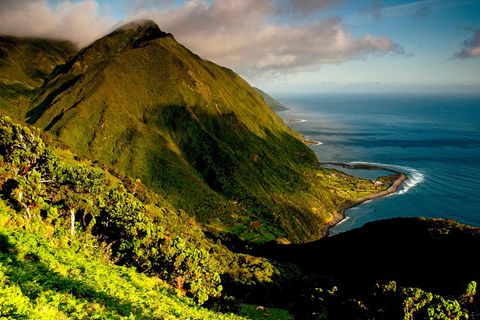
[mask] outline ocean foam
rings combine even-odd
[[[313,146],[322,145],[323,143],[323,142],[316,140],[312,139],[308,136],[304,136],[305,140],[306,140]]]
[[[399,194],[403,194],[407,192],[412,188],[425,180],[424,175],[414,169],[410,169],[410,170],[407,174],[408,178],[409,178],[405,183],[403,189],[399,190]]]
[[[347,215],[346,214],[345,218],[340,221],[336,224],[334,225],[336,226],[340,225],[349,220],[351,218]]]
[[[308,121],[305,119],[286,119],[286,122],[289,123],[291,122],[296,123],[304,123]]]
[[[353,165],[358,164],[362,164],[373,165],[402,172],[405,173],[408,178],[404,183],[403,186],[398,193],[401,195],[406,193],[410,190],[417,185],[421,183],[425,180],[425,176],[422,173],[415,169],[403,166],[392,165],[388,164],[377,163],[359,162],[349,162]]]

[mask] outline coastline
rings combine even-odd
[[[338,162],[322,162],[319,164],[327,164],[334,165],[351,169],[376,170],[383,170],[391,172],[393,174],[387,177],[395,178],[395,179],[388,189],[366,196],[361,197],[347,203],[340,208],[339,212],[339,216],[326,226],[326,227],[322,232],[321,238],[330,236],[330,229],[341,222],[346,218],[346,211],[351,208],[359,205],[365,202],[370,200],[382,198],[391,194],[395,193],[398,189],[409,177],[403,172],[380,166],[376,165],[363,164],[350,164]]]

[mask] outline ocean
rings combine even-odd
[[[321,162],[335,161],[350,163],[357,162],[378,164],[405,172],[409,179],[399,191],[385,198],[373,200],[348,210],[344,220],[330,230],[332,235],[359,227],[370,221],[396,217],[435,217],[453,219],[463,223],[480,226],[480,96],[456,95],[342,94],[321,94],[305,96],[275,96],[291,109],[278,113],[289,126],[311,139],[320,143],[311,146]],[[373,179],[386,173],[362,170],[349,170],[338,168],[348,173],[366,178]]]

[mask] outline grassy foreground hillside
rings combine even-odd
[[[198,221],[218,233],[234,234],[247,241],[267,241],[283,238],[296,242],[320,238],[327,226],[339,218],[340,208],[355,197],[357,192],[377,192],[374,184],[357,186],[355,180],[339,194],[325,182],[329,172],[318,169],[315,154],[301,141],[301,137],[284,125],[282,121],[267,105],[261,96],[234,72],[202,59],[178,43],[171,34],[164,33],[152,21],[142,21],[129,24],[98,40],[82,50],[65,64],[57,68],[34,101],[26,115],[28,122],[57,136],[79,155],[94,159],[140,180],[174,205],[195,216]],[[330,180],[341,185],[341,179],[331,176]]]
[[[18,230],[23,228],[34,236],[39,234],[61,247],[72,247],[82,251],[87,250],[90,254],[111,255],[113,260],[123,265],[132,266],[143,272],[156,274],[176,289],[179,295],[191,297],[201,304],[212,298],[219,298],[222,293],[222,279],[234,283],[244,284],[270,281],[280,273],[272,264],[264,259],[233,253],[219,243],[215,243],[205,237],[199,225],[182,211],[176,210],[157,195],[147,190],[140,181],[124,177],[117,177],[87,161],[79,161],[67,150],[45,145],[37,130],[24,127],[13,122],[5,116],[0,121],[0,194],[3,209],[8,211],[3,220],[5,224],[19,220]],[[16,235],[18,231],[11,231],[10,236]]]
[[[178,297],[175,290],[157,277],[144,275],[131,268],[117,266],[110,262],[108,256],[103,256],[94,248],[95,242],[70,238],[66,235],[61,235],[48,224],[41,221],[36,217],[30,220],[25,219],[10,208],[4,201],[0,199],[0,317],[8,319],[185,319],[242,319],[238,316],[220,314],[202,308],[189,299]]]
[[[50,319],[98,319],[143,318],[174,319],[181,318],[204,319],[235,319],[239,317],[222,315],[203,309],[185,295],[193,296],[194,300],[201,303],[220,294],[221,289],[219,273],[223,268],[204,248],[216,255],[214,245],[209,243],[191,221],[188,228],[181,225],[182,217],[170,209],[156,206],[157,201],[137,183],[133,186],[136,190],[130,193],[119,179],[87,163],[79,163],[65,150],[57,150],[45,146],[37,131],[15,124],[8,118],[0,118],[0,315],[7,318]],[[222,254],[222,261],[231,261],[233,255]],[[142,275],[132,267],[158,276]],[[113,261],[131,267],[114,266]]]

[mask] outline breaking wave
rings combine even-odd
[[[397,194],[405,194],[414,187],[421,183],[425,180],[425,176],[417,170],[409,167],[378,163],[360,162],[349,162],[353,165],[358,164],[374,165],[395,171],[403,172],[408,178],[403,184],[403,186]]]

